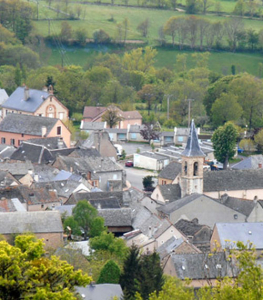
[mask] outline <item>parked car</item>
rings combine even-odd
[[[133,162],[131,161],[127,161],[125,164],[126,167],[133,167]]]

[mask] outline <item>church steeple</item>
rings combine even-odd
[[[195,127],[194,120],[192,120],[189,135],[187,142],[186,148],[182,153],[182,161],[181,184],[181,191],[182,197],[195,193],[203,194],[203,162],[205,155],[200,148],[198,140],[198,136]]]
[[[201,157],[199,156],[205,157],[205,155],[201,149],[200,148],[198,140],[198,136],[195,127],[194,120],[192,120],[190,130],[189,136],[188,138],[186,147],[182,154],[184,156],[190,157],[194,157],[196,156]]]

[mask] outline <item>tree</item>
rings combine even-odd
[[[115,237],[112,233],[108,233],[104,231],[104,232],[101,233],[101,235],[90,239],[89,242],[90,242],[90,246],[93,250],[98,251],[107,251],[112,254],[119,256],[119,258],[123,259],[126,257],[128,249],[123,239]]]
[[[164,28],[164,33],[171,36],[172,39],[172,43],[174,47],[175,42],[175,38],[178,26],[178,18],[176,17],[172,17],[165,23]]]
[[[104,218],[100,217],[96,217],[92,222],[91,227],[89,233],[89,237],[93,237],[100,236],[102,232],[106,231],[107,230],[104,223],[105,223]]]
[[[87,33],[87,31],[83,28],[79,28],[81,29],[77,29],[75,32],[75,35],[76,39],[79,44],[79,45],[84,46],[86,45]]]
[[[227,169],[229,159],[233,158],[235,154],[236,142],[238,137],[238,133],[236,128],[235,127],[232,123],[228,122],[224,126],[220,126],[214,133],[212,137],[215,158],[220,162],[223,163],[223,169]]]
[[[246,8],[246,4],[244,0],[239,0],[235,3],[237,4],[235,5],[233,13],[237,15],[243,16],[245,12]]]
[[[16,65],[15,74],[15,82],[17,86],[20,86],[21,85],[22,77],[21,70],[19,64]]]
[[[160,134],[157,128],[152,124],[144,124],[144,128],[140,130],[140,133],[142,137],[150,143],[152,139],[153,140],[158,140]]]
[[[239,34],[244,28],[244,23],[242,20],[242,19],[235,17],[237,18],[231,18],[225,21],[224,24],[225,30],[228,38],[228,42],[231,50],[234,52],[236,51],[238,40]]]
[[[237,97],[230,93],[226,94],[227,93],[222,93],[220,97],[213,103],[211,111],[212,113],[212,117],[213,123],[217,126],[222,125],[227,122],[230,121],[236,121],[241,117],[243,110],[237,100]]]
[[[214,2],[211,0],[202,0],[202,8],[203,14],[206,14],[207,10],[214,5]]]
[[[74,271],[73,267],[66,262],[61,260],[55,256],[48,258],[45,254],[43,241],[37,239],[32,235],[22,235],[15,238],[15,246],[10,245],[5,241],[1,241],[0,244],[0,298],[9,300],[24,299],[75,299],[74,292],[75,285],[85,285],[89,283],[91,278],[86,275],[83,275],[81,271]]]
[[[253,140],[249,139],[242,139],[239,143],[239,148],[240,148],[247,152],[250,152],[254,151],[255,147],[255,142],[254,144]]]
[[[135,295],[139,293],[145,300],[149,299],[149,295],[155,291],[158,293],[162,288],[163,284],[163,274],[162,269],[160,265],[160,260],[159,256],[155,251],[151,254],[139,255],[139,249],[135,246],[130,247],[130,252],[127,258],[124,262],[123,271],[120,278],[120,283],[123,290],[124,296],[124,300],[129,299],[135,299]]]
[[[153,176],[147,175],[149,176],[145,176],[143,179],[143,183],[142,181],[145,190],[152,190],[153,188],[154,181],[153,180]]]
[[[93,34],[94,43],[99,44],[103,44],[108,43],[110,42],[110,38],[108,34],[108,32],[107,34],[104,30],[100,29],[98,29],[94,31]]]
[[[141,32],[142,36],[146,38],[148,36],[149,24],[149,20],[148,18],[142,22],[137,26],[137,30]]]
[[[107,111],[103,114],[102,119],[103,122],[107,122],[108,126],[109,124],[110,128],[112,128],[117,125],[117,124],[123,120],[123,116],[122,118],[120,111],[116,106],[112,105],[110,105],[109,107],[108,105]]]
[[[99,284],[105,283],[118,284],[119,282],[121,271],[119,266],[113,260],[109,260],[104,266],[101,271],[100,274],[99,278],[97,282]]]
[[[150,111],[152,107],[152,104],[155,102],[156,98],[156,90],[154,85],[150,84],[147,84],[143,86],[143,87],[137,94],[142,101],[147,103],[148,115],[148,116],[150,115]]]
[[[120,280],[120,284],[122,288],[124,297],[124,300],[133,299],[137,291],[138,293],[139,291],[139,278],[140,270],[139,253],[139,249],[135,246],[133,245],[129,250],[129,254],[125,260],[124,263],[123,268],[123,272],[121,273]]]
[[[81,200],[83,201],[79,201],[75,207],[73,208],[72,215],[75,221],[76,221],[83,232],[84,236],[85,241],[86,240],[88,235],[89,230],[91,229],[92,223],[97,216],[97,210],[90,204],[89,204],[87,200]]]
[[[262,152],[263,150],[263,129],[262,129],[254,136],[254,140],[257,145],[258,150]]]
[[[196,14],[200,11],[202,7],[202,2],[201,4],[200,0],[186,0],[186,13],[189,14]]]
[[[67,41],[72,38],[72,28],[70,24],[68,22],[64,21],[61,24],[61,34],[60,32],[61,40],[63,41]]]

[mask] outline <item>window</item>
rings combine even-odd
[[[194,165],[193,175],[196,176],[198,176],[198,162],[195,162]]]
[[[15,145],[15,139],[10,139],[10,145]]]
[[[57,135],[61,135],[61,126],[58,126],[57,129]]]
[[[4,138],[5,137],[1,138],[1,144],[5,144],[6,143],[6,139]]]
[[[178,142],[183,142],[183,136],[178,136]]]
[[[18,140],[18,145],[20,146],[22,142],[22,140]]]
[[[24,137],[24,134],[21,134],[21,137]]]
[[[162,185],[166,185],[166,181],[162,180]]]
[[[187,162],[185,162],[184,169],[184,174],[187,175]]]
[[[131,139],[136,139],[136,133],[131,133]]]
[[[49,118],[53,118],[54,116],[54,114],[53,113],[49,113],[48,116]]]
[[[40,117],[42,117],[42,114],[39,114]]]
[[[59,114],[59,119],[62,120],[64,119],[64,114],[65,113],[61,112]]]

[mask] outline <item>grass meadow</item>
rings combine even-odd
[[[85,19],[77,20],[67,20],[74,30],[84,28],[87,32],[90,39],[93,33],[97,29],[103,29],[114,39],[117,33],[116,24],[121,22],[127,17],[129,21],[128,39],[133,40],[141,40],[155,47],[158,36],[158,30],[171,16],[185,16],[184,12],[180,12],[169,10],[162,10],[134,7],[124,7],[82,4],[72,1],[68,6],[68,11],[75,10],[77,6],[81,5],[82,12],[85,11]],[[236,66],[236,72],[245,71],[255,75],[259,74],[258,63],[263,63],[263,56],[259,53],[242,53],[220,52],[212,52],[209,61],[209,69],[225,74],[230,74],[232,64]],[[107,53],[105,52],[122,54],[127,49],[110,46],[98,46],[88,45],[84,48],[72,47],[65,47],[64,64],[72,64],[84,66],[91,65],[98,52]],[[56,20],[56,18],[60,18],[64,16],[55,12],[47,7],[47,2],[39,1],[39,19],[50,18],[50,28],[47,20],[34,21],[35,31],[43,36],[47,36],[50,30],[51,35],[58,36],[60,32],[62,20]],[[158,52],[155,65],[157,68],[166,67],[172,68],[176,60],[177,53],[188,53],[188,67],[194,66],[191,57],[191,51],[181,51],[173,49],[168,49],[158,48]],[[147,17],[150,22],[149,34],[148,38],[142,38],[137,29],[138,24],[146,19]],[[263,28],[263,20],[246,18],[244,21],[246,28],[252,28],[258,31]],[[54,47],[48,63],[52,65],[61,64],[61,55],[58,48]],[[236,3],[235,1],[221,1],[222,10],[227,11],[232,11]],[[212,22],[227,20],[228,16],[218,16],[213,14],[203,16]],[[129,4],[138,4],[137,0],[130,0]],[[52,2],[52,7],[56,8],[59,2]],[[121,0],[116,0],[115,3],[122,3]],[[171,41],[167,35],[167,42]],[[66,9],[61,4],[61,9]],[[109,2],[111,0],[104,0]]]

